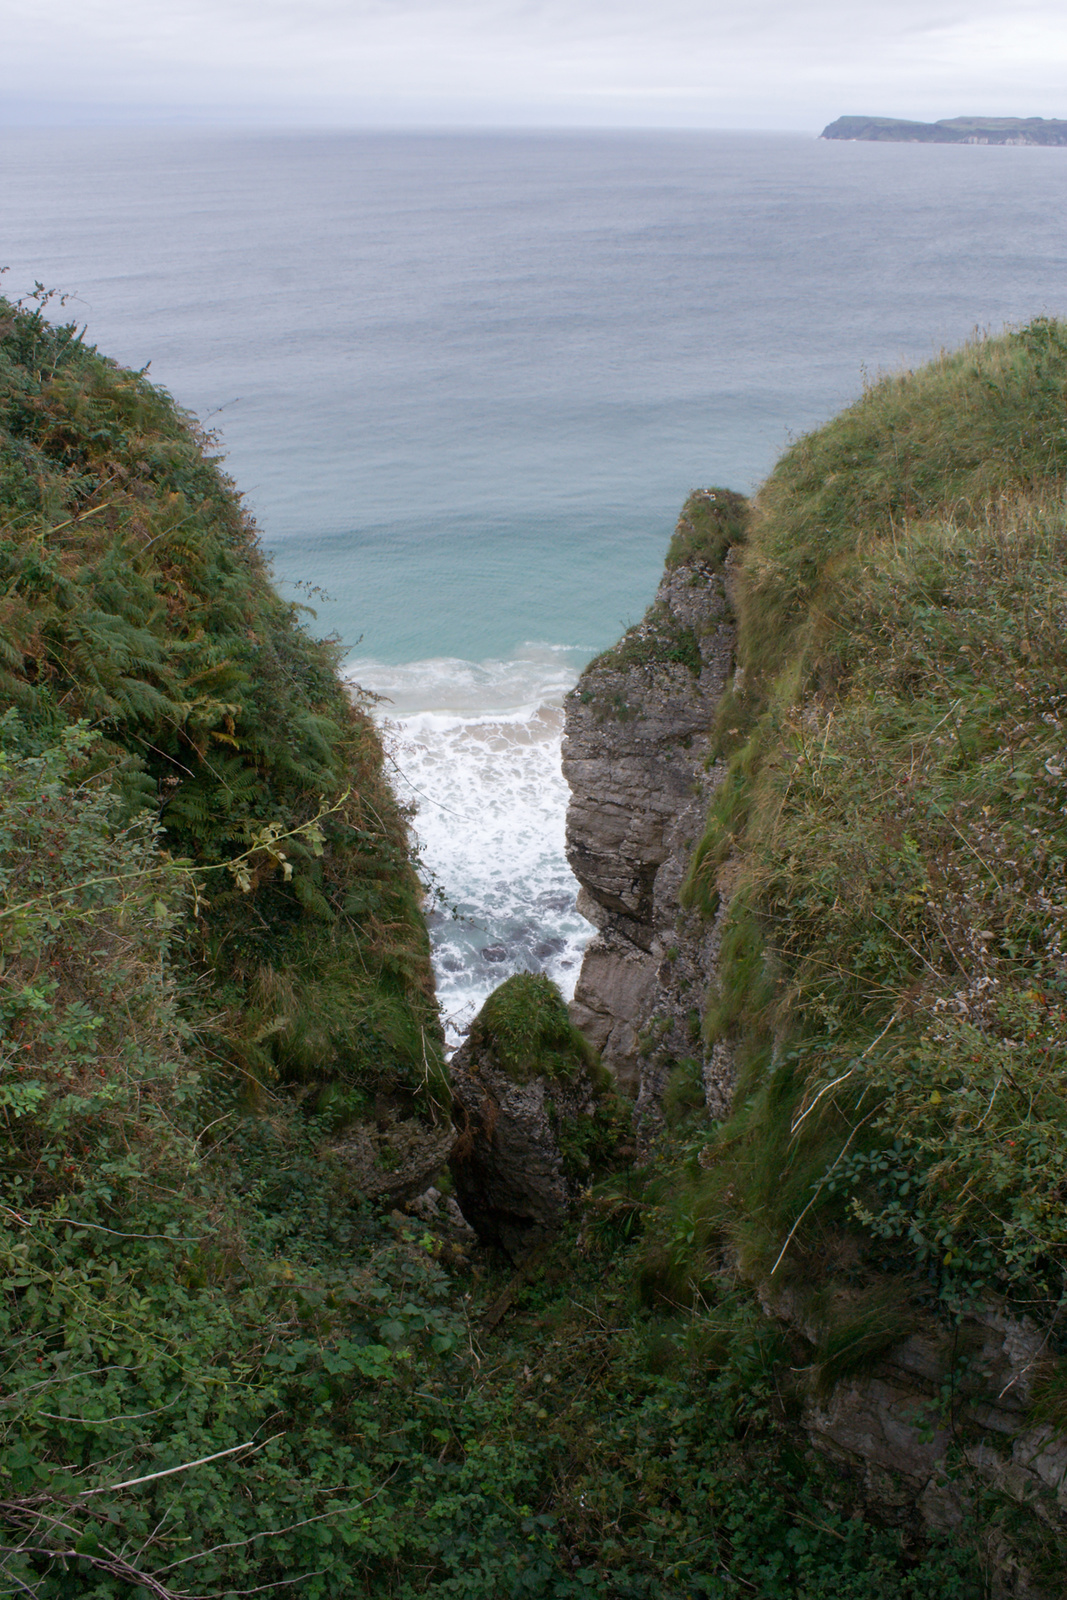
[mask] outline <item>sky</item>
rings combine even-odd
[[[0,125],[163,122],[325,126],[636,126],[791,129],[816,131],[840,114],[871,113],[929,120],[962,114],[1067,116],[1067,5],[1053,0],[720,0],[31,0],[0,0]]]

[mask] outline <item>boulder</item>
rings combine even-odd
[[[597,1169],[607,1163],[628,1132],[629,1118],[595,1052],[571,1022],[561,994],[545,975],[528,973],[512,976],[489,997],[451,1063],[454,1120],[457,1135],[449,1163],[460,1209],[483,1243],[502,1249],[516,1262],[559,1230],[574,1199]]]

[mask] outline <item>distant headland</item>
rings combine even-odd
[[[1017,145],[1067,145],[1067,120],[1032,118],[1000,118],[960,117],[929,123],[882,117],[842,116],[827,126],[820,135],[823,139],[911,142]]]

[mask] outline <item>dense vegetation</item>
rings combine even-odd
[[[870,386],[857,404],[786,454],[756,500],[738,581],[743,672],[721,710],[718,749],[729,764],[689,877],[689,900],[713,916],[729,883],[720,968],[705,1021],[706,1039],[730,1046],[741,1071],[734,1116],[701,1151],[702,1168],[682,1185],[693,1247],[671,1265],[673,1293],[690,1297],[729,1243],[747,1276],[790,1304],[812,1332],[811,1381],[820,1388],[872,1364],[927,1315],[951,1324],[989,1298],[1045,1325],[1041,1414],[1063,1423],[1067,1289],[1067,813],[1064,681],[1067,676],[1066,327],[1045,320]]]
[[[934,1584],[949,1597],[973,1595],[966,1557],[903,1547],[900,1536],[855,1521],[847,1490],[797,1456],[780,1421],[773,1366],[780,1342],[741,1295],[691,1323],[643,1315],[632,1299],[640,1233],[671,1231],[671,1209],[646,1179],[622,1177],[600,1193],[587,1222],[531,1273],[505,1282],[488,1263],[475,1270],[413,1219],[377,1217],[354,1200],[343,1169],[292,1116],[225,1113],[225,1138],[215,1129],[219,1100],[166,951],[183,921],[189,874],[160,854],[149,822],[122,823],[116,786],[96,768],[94,734],[76,725],[41,755],[9,714],[0,769],[0,837],[7,890],[3,1003],[3,1156],[0,1450],[0,1574],[7,1592],[58,1600],[239,1595],[269,1586],[303,1596],[519,1596],[720,1597],[754,1591],[774,1600],[820,1600],[830,1586],[857,1600],[921,1600]],[[501,1044],[516,1046],[506,1014]]]
[[[304,1596],[616,1597],[907,1600],[984,1594],[970,1529],[942,1544],[864,1521],[860,1489],[812,1457],[791,1425],[814,1353],[766,1314],[729,1265],[737,1254],[749,1279],[779,1275],[825,1287],[846,1260],[855,1286],[900,1279],[904,1297],[865,1306],[896,1334],[911,1298],[946,1315],[991,1285],[1057,1316],[1062,1256],[1058,779],[1062,620],[1065,336],[1049,323],[873,388],[850,414],[793,450],[760,497],[740,591],[747,674],[724,708],[721,737],[732,766],[689,883],[694,903],[716,912],[720,861],[745,851],[709,1033],[732,1040],[745,1069],[735,1120],[714,1131],[675,1093],[673,1134],[650,1165],[602,1181],[559,1245],[513,1275],[436,1226],[365,1203],[343,1137],[348,1125],[410,1111],[430,1121],[446,1097],[415,878],[371,723],[339,687],[336,658],[274,593],[241,504],[189,420],[143,376],[120,371],[33,306],[4,306],[0,351],[0,633],[5,711],[0,720],[0,1352],[0,1591],[48,1600],[180,1600],[271,1592]],[[586,1059],[555,995],[537,978],[502,991],[479,1019],[480,1034],[522,1074],[530,1051]],[[724,525],[692,502],[672,559],[722,559]],[[856,1353],[848,1339],[816,1354],[843,1371]],[[728,538],[742,537],[742,507],[731,500]]]
[[[41,747],[80,718],[97,733],[93,759],[129,815],[147,805],[160,817],[169,851],[213,872],[203,879],[190,956],[211,975],[211,1048],[256,1086],[298,1081],[341,1116],[356,1114],[386,1086],[429,1104],[440,1084],[440,1043],[415,876],[408,862],[403,824],[381,772],[381,750],[368,716],[353,704],[337,678],[338,652],[310,636],[272,588],[251,522],[190,419],[143,376],[119,369],[83,343],[74,328],[48,325],[40,308],[0,305],[0,692]]]

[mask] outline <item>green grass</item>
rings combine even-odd
[[[724,859],[740,859],[705,1034],[733,1045],[741,1067],[734,1119],[715,1137],[692,1201],[710,1239],[732,1238],[749,1273],[811,1283],[834,1280],[844,1255],[869,1271],[903,1274],[920,1300],[950,1316],[992,1292],[1053,1321],[1067,1294],[1067,1023],[1065,757],[1067,650],[1067,523],[1065,519],[1067,332],[1042,321],[874,385],[854,408],[791,450],[758,496],[740,575],[744,689],[733,698],[724,744],[730,765],[690,871],[689,900],[711,914]]]
[[[204,436],[165,392],[86,347],[73,327],[50,326],[39,307],[0,303],[0,693],[44,743],[80,717],[98,733],[97,764],[109,769],[130,813],[146,806],[160,817],[170,852],[211,869],[243,857],[240,872],[215,871],[183,948],[214,994],[204,1042],[245,1088],[295,1084],[309,1110],[319,1089],[337,1081],[373,1094],[385,1090],[427,1111],[447,1097],[419,885],[411,863],[404,822],[382,773],[382,752],[373,724],[338,681],[339,648],[311,637],[273,588],[252,522]]]
[[[696,563],[703,563],[717,570],[721,567],[731,546],[744,542],[748,525],[749,505],[747,498],[720,486],[692,492],[684,505],[668,550],[666,561],[668,569]]]
[[[570,1020],[569,1013],[557,987],[542,973],[517,973],[496,988],[483,1005],[469,1032],[472,1049],[487,1054],[492,1063],[516,1083],[525,1083],[535,1076],[568,1080],[583,1072],[602,1085],[610,1082],[593,1049]]]
[[[797,653],[804,659],[810,642],[816,650],[824,627],[832,630],[840,582],[881,546],[931,516],[968,527],[1004,496],[1039,494],[1062,485],[1067,468],[1067,432],[1062,402],[1067,382],[1067,326],[1042,318],[1025,328],[993,339],[980,338],[916,371],[887,376],[869,385],[861,399],[822,429],[800,440],[781,460],[757,495],[744,571],[742,655],[746,665],[764,681]]]
[[[703,668],[699,642],[692,628],[677,623],[665,605],[657,604],[650,608],[641,622],[629,630],[616,645],[596,658],[587,670],[598,671],[603,670],[623,672],[644,667],[664,665],[679,665],[686,668],[697,678]]]

